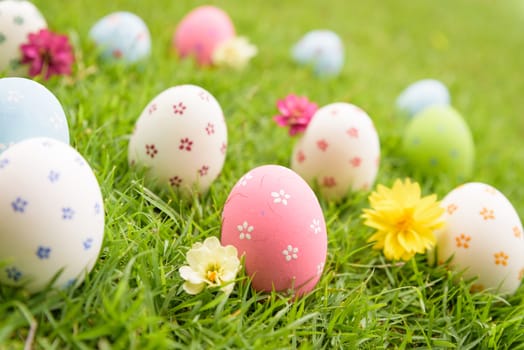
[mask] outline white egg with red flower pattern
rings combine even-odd
[[[28,33],[35,33],[42,29],[47,29],[47,24],[44,18],[37,8],[31,2],[25,1],[5,0],[0,2],[0,72],[8,71],[10,75],[19,75],[27,74],[27,67],[20,67],[21,51],[20,46],[28,41]]]
[[[378,135],[372,121],[365,111],[354,105],[347,103],[334,103],[323,107],[316,112],[306,130],[304,134],[294,147],[291,163],[291,167],[299,174],[313,187],[318,187],[324,198],[337,200],[345,196],[349,191],[368,190],[373,184],[377,175],[380,157],[380,147]]]
[[[181,85],[167,89],[154,98],[146,107],[140,116],[137,122],[129,144],[129,160],[132,165],[136,164],[147,168],[147,179],[160,187],[169,187],[178,192],[185,194],[205,192],[220,173],[224,164],[227,146],[227,129],[222,110],[218,102],[208,91],[201,87],[193,85]]]
[[[17,143],[0,155],[0,283],[15,286],[23,286],[30,292],[40,291],[53,281],[53,286],[62,287],[80,283],[95,264],[102,245],[104,232],[104,215],[102,195],[96,178],[89,165],[78,152],[65,143],[49,138],[32,138]]]
[[[463,272],[463,279],[477,278],[472,287],[476,291],[487,289],[504,293],[514,293],[519,286],[524,275],[524,240],[522,224],[516,211],[512,205],[503,194],[491,186],[481,183],[468,183],[453,190],[442,200],[441,205],[446,211],[443,216],[445,227],[436,232],[436,257],[441,264],[451,259],[449,267],[458,272]],[[434,258],[434,252],[430,252],[430,258]]]
[[[221,241],[223,245],[232,245],[236,247],[240,256],[245,255],[246,272],[252,277],[252,287],[259,291],[291,291],[298,295],[310,292],[318,282],[323,271],[327,252],[327,235],[325,222],[321,207],[313,191],[299,175],[285,167],[274,165],[265,165],[253,169],[244,175],[232,189],[224,206],[222,217]]]

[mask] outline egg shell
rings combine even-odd
[[[80,283],[95,264],[102,244],[104,232],[104,214],[102,197],[98,183],[89,165],[78,152],[65,143],[49,138],[33,138],[18,143],[0,155],[0,216],[3,220],[0,229],[0,283],[15,286],[24,286],[30,292],[41,291],[61,271],[53,286],[62,287]]]
[[[178,25],[173,38],[173,44],[180,57],[184,57],[194,55],[198,63],[203,66],[212,65],[212,54],[217,45],[229,39],[235,37],[235,28],[230,18],[226,12],[221,9],[214,6],[207,5],[195,8],[184,17]]]
[[[320,76],[331,76],[338,75],[343,67],[344,61],[344,49],[343,42],[337,34],[329,30],[313,30],[304,35],[292,48],[292,56],[295,61],[300,64],[307,64],[312,65],[316,74]]]
[[[150,55],[151,49],[151,40],[150,33],[145,22],[138,16],[129,12],[122,11],[109,14],[96,22],[89,32],[89,36],[95,43],[100,50],[100,54],[103,60],[116,61],[128,63],[133,63],[146,58]]]
[[[349,191],[368,190],[373,184],[377,175],[380,158],[380,147],[379,138],[371,119],[363,110],[356,106],[348,103],[339,102],[327,105],[317,110],[301,139],[295,145],[291,161],[291,168],[303,177],[314,188],[318,187],[323,197],[335,200],[343,198]]]
[[[478,277],[473,286],[473,290],[497,290],[502,293],[514,293],[519,286],[524,275],[524,241],[522,224],[516,211],[512,205],[503,194],[493,187],[483,183],[467,183],[453,190],[442,200],[441,205],[446,211],[442,217],[446,226],[435,233],[437,240],[436,247],[438,262],[442,264],[452,257],[450,267],[454,270],[460,272],[464,271],[463,278],[468,279]],[[430,256],[435,254],[431,251]]]
[[[147,176],[149,180],[161,186],[178,190],[183,194],[190,194],[194,191],[201,192],[207,191],[213,181],[218,177],[224,164],[227,146],[227,129],[222,110],[218,102],[208,91],[201,87],[193,85],[181,85],[167,89],[154,98],[146,107],[139,118],[129,144],[129,160],[131,164],[137,164],[148,168]]]
[[[474,163],[474,144],[470,129],[460,114],[450,106],[432,106],[424,110],[410,121],[406,128],[402,144],[403,152],[411,165],[417,168],[419,172],[430,175],[443,174],[461,183],[471,176]]]
[[[65,143],[69,143],[69,133],[67,120],[63,108],[55,95],[42,85],[32,80],[23,78],[12,77],[0,79],[0,153],[16,142],[29,138],[40,136],[54,138]]]
[[[44,18],[37,8],[31,2],[25,1],[4,0],[0,2],[0,72],[5,72],[11,75],[24,75],[28,73],[28,68],[24,66],[20,66],[20,60],[22,57],[20,46],[28,41],[28,34],[38,32],[39,30],[47,28],[47,24]]]
[[[396,101],[397,110],[402,114],[410,118],[414,116],[428,107],[433,106],[449,106],[451,100],[449,92],[446,86],[440,81],[433,79],[423,79],[408,86],[398,97]]]
[[[304,180],[290,169],[276,165],[264,165],[251,170],[238,181],[231,191],[224,206],[222,217],[221,241],[223,245],[232,245],[236,247],[240,256],[245,255],[246,272],[252,277],[252,287],[258,291],[285,291],[292,290],[298,295],[310,292],[318,282],[324,267],[327,251],[327,232],[322,210],[314,193]]]

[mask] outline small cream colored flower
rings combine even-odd
[[[222,246],[217,237],[209,237],[202,243],[195,243],[186,255],[188,265],[180,267],[179,272],[181,276],[185,281],[183,287],[188,294],[198,294],[207,286],[220,286],[222,291],[228,294],[233,290],[234,284],[234,280],[240,268],[240,261],[237,255],[237,250],[233,245]]]
[[[213,52],[212,57],[213,63],[218,66],[231,67],[229,68],[241,69],[245,67],[251,58],[255,56],[258,52],[257,47],[253,45],[244,37],[234,37],[219,44]]]

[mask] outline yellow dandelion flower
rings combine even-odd
[[[390,260],[409,260],[417,253],[423,253],[434,246],[436,240],[434,234],[435,230],[442,227],[444,222],[440,219],[445,209],[439,206],[436,195],[421,197],[420,185],[407,179],[403,182],[397,179],[391,189],[379,184],[377,190],[369,196],[371,209],[365,209],[362,216],[365,220],[364,224],[377,230],[367,241],[375,242],[374,249],[382,249],[386,258]]]

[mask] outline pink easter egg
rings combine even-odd
[[[227,13],[221,9],[214,6],[200,6],[193,10],[184,17],[179,24],[175,32],[173,39],[173,44],[180,57],[185,57],[189,55],[194,55],[200,65],[208,65],[212,64],[212,53],[218,44],[235,36],[235,31],[233,23]]]
[[[322,210],[315,194],[306,182],[295,172],[285,167],[274,165],[264,165],[251,170],[238,181],[230,193],[223,210],[221,238],[222,244],[236,246],[240,256],[245,255],[245,265],[247,273],[251,276],[253,288],[258,291],[290,291],[299,296],[311,291],[320,279],[325,263],[327,251],[327,232]]]

